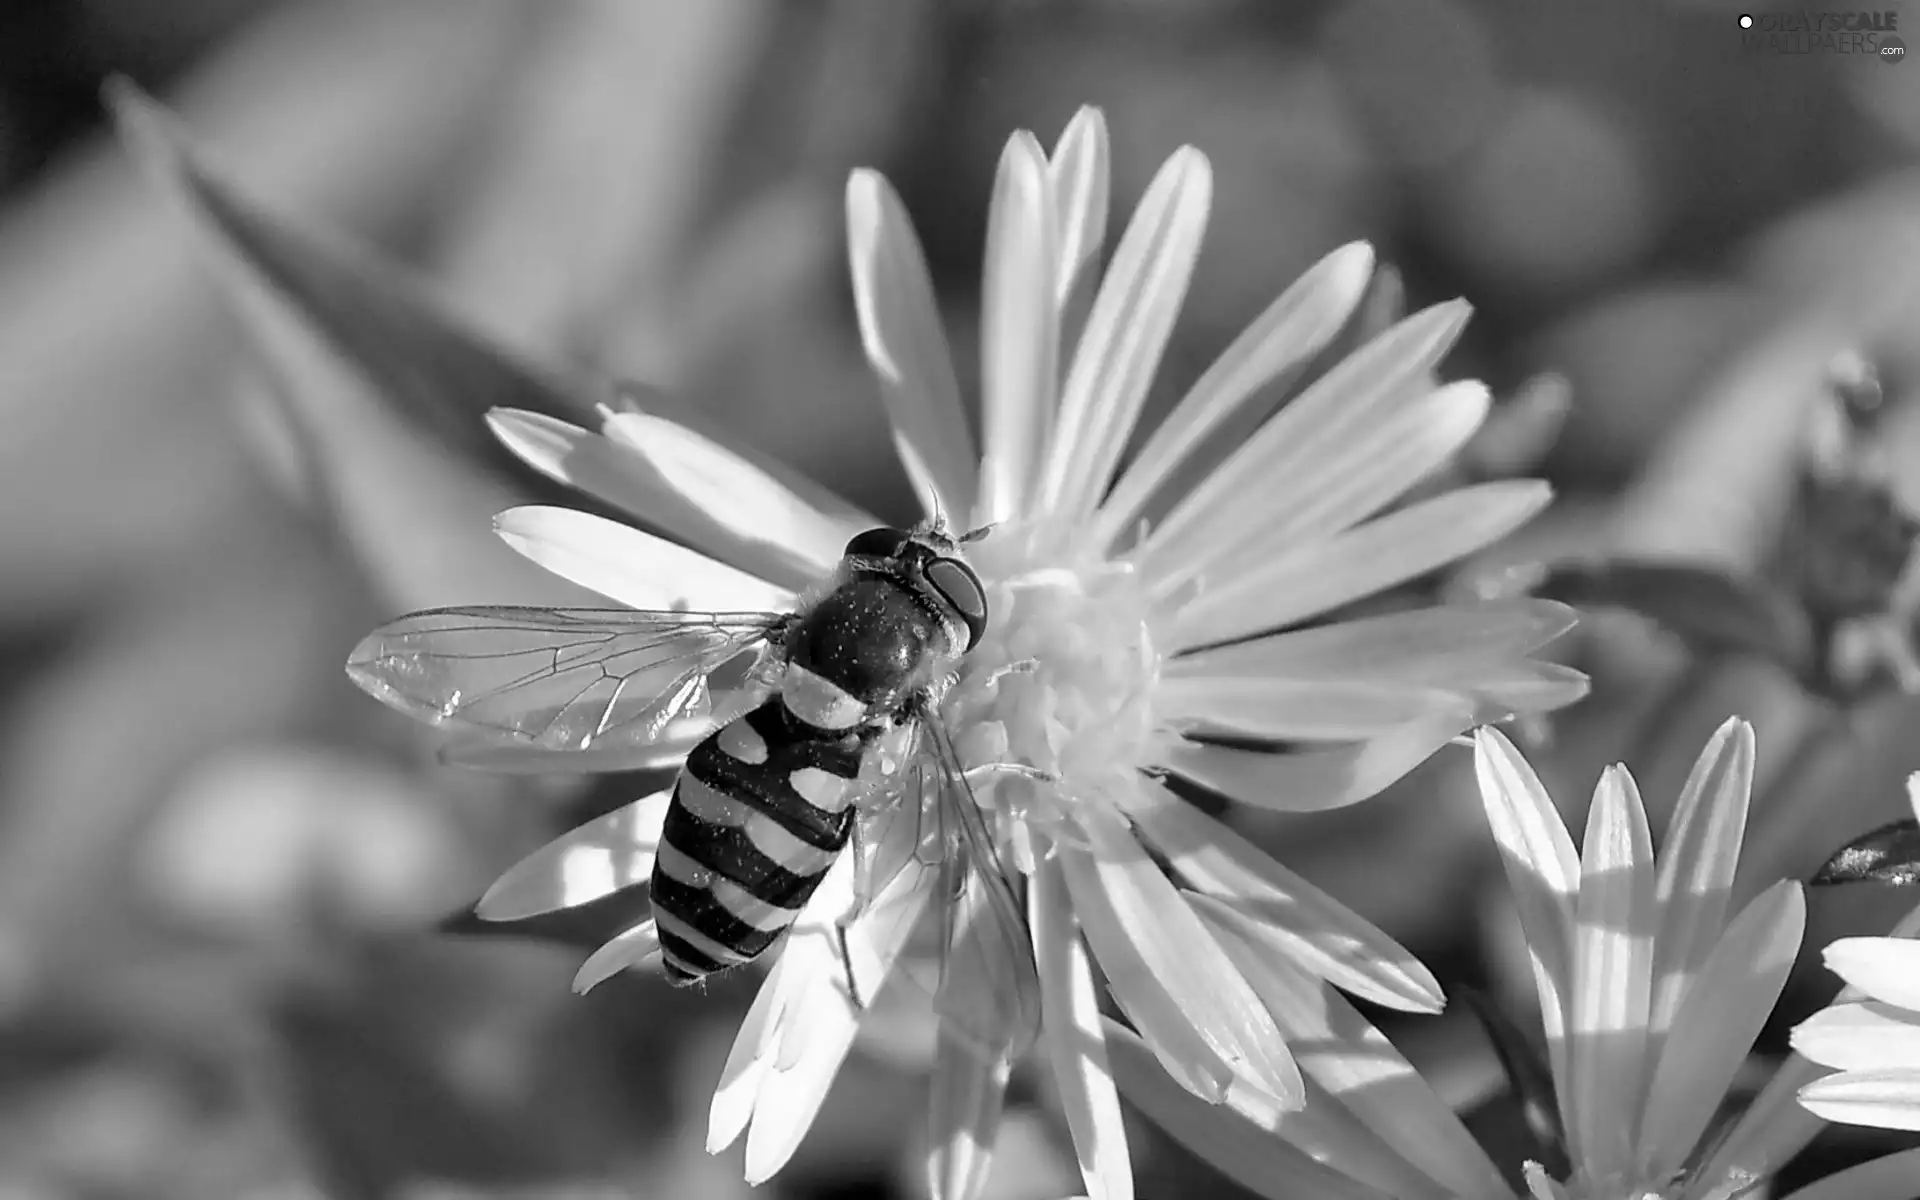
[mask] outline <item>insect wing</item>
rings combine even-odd
[[[935,1006],[944,1032],[953,1032],[992,1059],[1023,1055],[1039,1036],[1041,1016],[1040,987],[1028,926],[1020,903],[1001,866],[997,847],[939,715],[929,709],[920,716],[922,754],[918,768],[923,787],[931,790],[920,811],[936,814],[939,840],[945,849],[936,903],[944,904],[941,973]]]
[[[377,630],[356,646],[346,666],[350,678],[377,699],[414,718],[477,735],[474,742],[606,760],[609,769],[624,768],[619,750],[648,748],[680,722],[710,723],[747,710],[772,690],[778,665],[776,634],[790,617],[765,611],[721,613],[512,607],[463,607],[416,612]]]

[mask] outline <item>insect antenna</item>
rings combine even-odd
[[[934,483],[932,478],[924,479],[925,495],[931,514],[928,524],[930,531],[939,536],[946,537],[947,517],[944,510],[939,489]]]

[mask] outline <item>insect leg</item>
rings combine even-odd
[[[853,857],[853,888],[855,904],[849,914],[842,918],[841,925],[851,921],[853,917],[870,906],[878,889],[874,885],[873,847],[868,844],[868,838],[860,814],[856,813],[849,830],[849,850]]]
[[[997,685],[1003,677],[1014,674],[1025,674],[1035,672],[1039,665],[1039,659],[1030,657],[1002,665],[990,672],[984,682],[989,686]]]
[[[1004,761],[981,764],[967,769],[961,774],[969,785],[976,787],[987,781],[994,775],[1012,775],[1039,782],[1057,782],[1059,778],[1055,773],[1019,762]]]
[[[849,998],[857,1009],[865,1010],[868,1006],[868,1002],[863,996],[855,968],[849,937],[850,919],[843,919],[834,923],[836,946],[846,978]]]

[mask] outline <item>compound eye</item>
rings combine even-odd
[[[987,629],[988,609],[983,585],[974,570],[963,561],[951,558],[935,558],[926,565],[923,574],[929,585],[950,605],[965,624],[969,632],[968,651],[976,645]]]
[[[850,539],[843,554],[847,557],[888,558],[897,557],[909,536],[904,532],[891,527],[881,527],[863,532]]]

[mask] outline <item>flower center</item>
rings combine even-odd
[[[1156,728],[1151,701],[1160,665],[1145,592],[1130,565],[1097,560],[1063,563],[1041,560],[1029,549],[1040,539],[1002,528],[976,548],[970,559],[988,588],[990,620],[986,635],[963,661],[959,677],[944,703],[944,713],[968,767],[1010,762],[1048,773],[1054,782],[987,773],[982,799],[1013,821],[1061,837],[1074,809],[1149,761]]]

